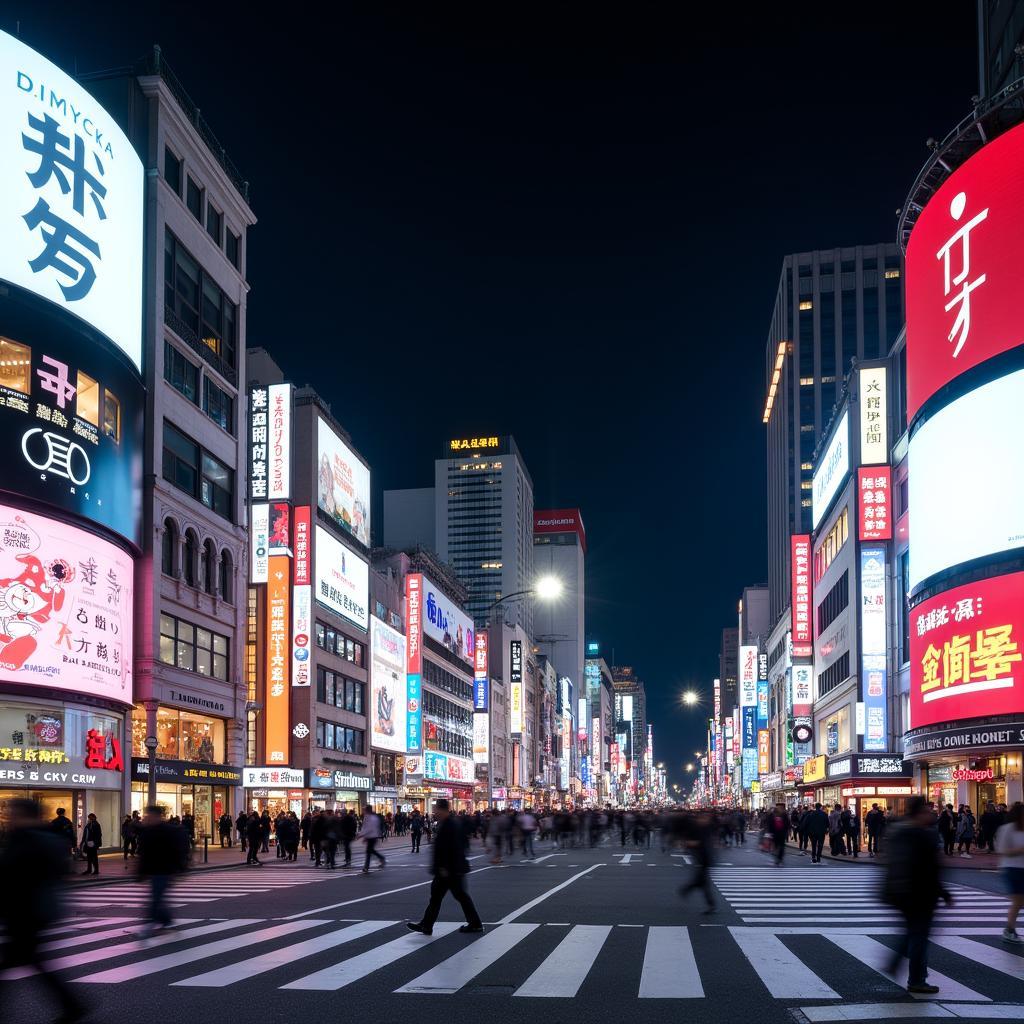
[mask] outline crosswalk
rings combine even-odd
[[[518,921],[492,926],[481,936],[459,935],[457,922],[438,923],[430,937],[408,932],[401,921],[345,919],[181,919],[171,928],[147,937],[144,924],[132,918],[105,917],[52,930],[42,948],[48,970],[60,972],[75,983],[99,986],[141,983],[180,988],[222,989],[259,979],[264,984],[297,995],[339,991],[370,979],[395,995],[440,996],[487,990],[497,977],[510,997],[550,999],[601,998],[609,981],[624,998],[698,1001],[738,990],[779,1000],[850,1001],[870,994],[881,1001],[898,997],[912,1005],[901,988],[906,979],[905,965],[895,974],[890,970],[898,927],[871,925],[841,929],[788,926],[777,929],[746,925],[700,927],[548,924]],[[930,979],[940,986],[942,1000],[1019,1007],[1018,1019],[1024,1018],[1024,952],[1000,944],[998,927],[937,927]],[[30,976],[29,968],[0,974],[0,982],[13,982]]]
[[[881,874],[873,869],[848,866],[785,867],[776,871],[767,871],[762,867],[721,867],[712,870],[712,878],[718,891],[745,923],[769,927],[802,925],[838,928],[899,924],[903,918],[894,908],[882,902],[878,892]],[[953,906],[939,905],[935,918],[937,925],[990,926],[1006,921],[1007,901],[1002,895],[955,883],[949,886],[953,894]]]

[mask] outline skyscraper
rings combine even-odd
[[[886,355],[902,326],[904,315],[901,254],[896,243],[888,243],[793,254],[785,256],[766,346],[766,401],[763,418],[767,430],[768,542],[769,564],[770,620],[773,624],[789,604],[790,536],[811,531],[811,492],[815,453],[836,404],[841,400],[844,381],[854,360],[873,359]]]

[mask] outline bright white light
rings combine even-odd
[[[685,766],[685,771],[690,772],[694,770],[694,765],[691,763],[687,763]]]
[[[688,706],[696,705],[699,701],[699,696],[696,691],[688,690],[683,693],[682,698],[684,704]]]
[[[536,582],[534,590],[537,597],[542,600],[547,601],[555,600],[561,596],[563,590],[563,586],[561,580],[553,576],[545,576],[539,578]]]

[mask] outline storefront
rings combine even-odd
[[[156,782],[156,803],[163,807],[168,815],[179,817],[190,813],[195,819],[195,834],[198,841],[208,835],[212,840],[217,834],[217,821],[224,812],[232,813],[230,791],[242,784],[242,769],[237,767],[158,758],[155,762]],[[131,810],[143,813],[149,802],[150,762],[148,758],[133,756],[131,762]]]
[[[380,814],[395,814],[399,809],[398,803],[399,795],[397,787],[391,786],[375,785],[368,795],[368,803]]]
[[[124,715],[53,701],[16,699],[0,700],[0,821],[7,801],[18,797],[37,800],[47,821],[55,817],[57,808],[62,807],[80,835],[89,813],[95,813],[100,824],[105,847],[119,847],[125,764],[123,754]]]
[[[312,806],[331,809],[353,810],[360,814],[367,803],[373,780],[369,775],[357,775],[346,771],[320,767],[307,772],[309,799]]]
[[[281,813],[293,812],[301,819],[307,809],[306,780],[305,773],[300,769],[268,767],[246,767],[242,769],[242,783],[244,794],[244,809],[248,812],[255,811],[261,814],[265,809],[274,819]]]
[[[427,792],[427,810],[434,799],[445,798],[451,802],[452,809],[457,811],[473,809],[473,789],[475,777],[475,769],[472,760],[451,754],[428,750],[424,752],[422,763],[423,771],[422,786]],[[521,803],[524,793],[523,789],[516,789],[517,798]],[[513,797],[510,789],[508,799],[511,807]]]
[[[907,799],[914,793],[912,766],[898,754],[892,753],[875,754],[845,754],[828,758],[821,755],[808,761],[804,766],[804,783],[815,782],[815,786],[804,788],[814,801],[830,809],[838,804],[849,809],[861,819],[876,802],[879,808],[899,816],[905,812]]]

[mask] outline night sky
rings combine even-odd
[[[977,82],[974,3],[843,4],[843,20],[816,4],[768,5],[756,16],[740,4],[715,5],[717,21],[690,5],[563,5],[345,4],[278,7],[273,20],[251,5],[33,3],[3,4],[0,24],[73,74],[128,64],[156,42],[250,184],[257,225],[248,235],[248,345],[268,347],[295,383],[314,382],[372,466],[376,541],[383,488],[432,485],[433,463],[449,436],[512,433],[526,456],[539,507],[581,506],[588,534],[587,633],[645,679],[657,755],[675,782],[701,742],[722,627],[734,623],[741,588],[767,580],[763,409],[765,342],[783,255],[791,252],[896,239],[896,213],[927,154],[925,139],[943,136],[968,110]],[[682,711],[677,696],[688,685],[706,694],[703,711]]]

